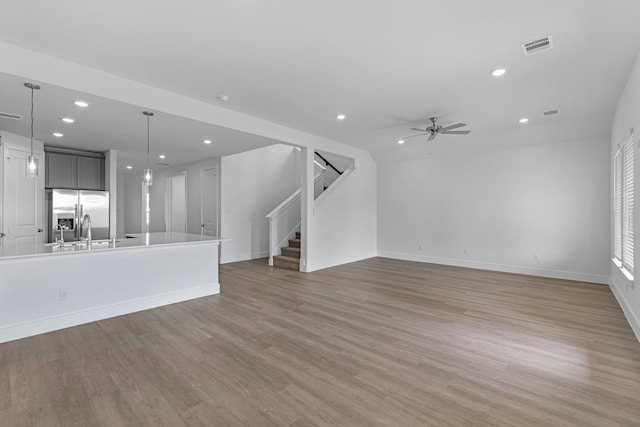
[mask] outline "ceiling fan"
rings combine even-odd
[[[438,117],[431,117],[430,120],[432,122],[431,126],[422,129],[420,128],[410,128],[413,130],[420,131],[424,133],[408,136],[404,138],[410,138],[425,135],[429,135],[427,141],[432,141],[437,135],[442,134],[456,134],[465,135],[470,133],[472,131],[464,130],[453,130],[467,125],[464,123],[459,123],[451,125],[444,127],[441,125],[437,124]]]

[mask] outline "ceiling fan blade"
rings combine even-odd
[[[411,128],[411,130],[419,131],[424,132],[425,132],[425,130],[423,127],[422,129],[418,128]]]
[[[456,124],[450,125],[443,128],[442,130],[444,131],[456,129],[467,125],[464,123],[458,123]]]
[[[435,138],[437,134],[433,133],[432,133],[427,140],[428,141],[432,141],[434,138],[435,140]]]
[[[403,139],[412,138],[414,137],[427,135],[427,133],[423,133],[419,134],[403,137]]]
[[[454,134],[465,135],[471,133],[471,131],[443,131],[439,133],[446,134]]]

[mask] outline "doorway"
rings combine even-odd
[[[219,233],[218,222],[218,170],[217,166],[201,169],[201,234],[207,236],[218,237]]]
[[[186,181],[186,172],[179,175],[167,178],[165,189],[165,219],[167,232],[174,232],[187,233],[187,218]]]
[[[5,245],[44,243],[44,194],[43,190],[44,164],[41,151],[35,154],[40,168],[38,176],[34,178],[28,177],[26,173],[27,158],[30,154],[30,150],[12,144],[4,143],[3,172],[4,181],[3,186],[4,200],[1,216],[2,220],[0,232],[0,245]]]

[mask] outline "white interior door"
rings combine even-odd
[[[218,236],[218,184],[217,167],[211,167],[213,168],[202,169],[201,174],[201,234],[208,236]]]
[[[43,210],[44,200],[44,162],[41,153],[33,153],[38,158],[39,172],[38,178],[31,178],[26,175],[27,158],[31,152],[20,147],[6,144],[3,161],[4,180],[3,187],[4,194],[3,213],[3,245],[44,243],[44,214]]]
[[[186,233],[187,229],[186,202],[186,175],[179,175],[173,177],[167,178],[165,190],[165,214],[166,228],[168,232],[175,232]]]

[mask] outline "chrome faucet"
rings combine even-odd
[[[86,234],[87,248],[90,249],[92,245],[91,221],[90,215],[89,214],[85,214],[82,220],[82,228],[84,229],[86,223],[86,227],[87,231]]]
[[[58,241],[58,243],[62,246],[64,246],[64,229],[62,225],[57,223],[56,230],[60,232],[60,237]]]

